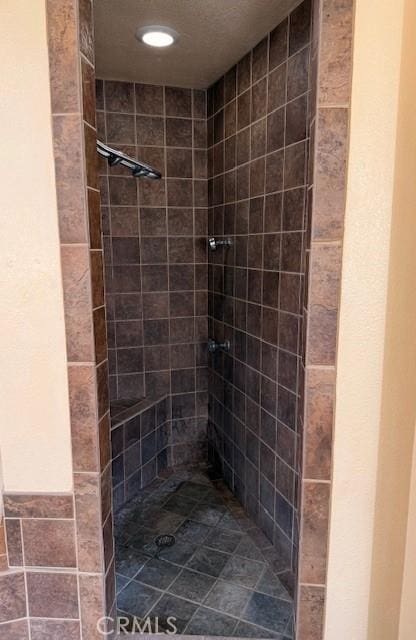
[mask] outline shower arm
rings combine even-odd
[[[107,159],[110,166],[113,166],[119,164],[125,166],[131,170],[134,177],[146,177],[152,179],[161,179],[161,173],[143,162],[135,160],[120,151],[115,150],[98,140],[97,141],[97,150],[98,154]]]

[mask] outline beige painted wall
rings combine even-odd
[[[2,339],[0,362],[0,450],[4,488],[8,491],[67,491],[72,486],[65,342],[62,293],[52,141],[45,7],[45,0],[0,0],[0,136],[2,152],[0,183],[1,228],[0,233],[0,332]]]
[[[415,417],[416,361],[416,250],[416,144],[414,61],[415,57],[415,0],[357,0],[355,30],[351,130],[339,338],[332,505],[330,535],[328,589],[325,640],[398,640],[400,605]],[[400,640],[414,639],[415,626],[411,635],[400,636]]]

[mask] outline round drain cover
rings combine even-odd
[[[169,534],[165,534],[163,535],[159,535],[155,540],[155,544],[160,548],[173,546],[175,543],[175,538],[173,535]]]

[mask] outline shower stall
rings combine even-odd
[[[159,629],[167,628],[169,616],[175,616],[178,633],[292,638],[293,632],[293,599],[296,576],[299,523],[298,514],[302,435],[304,308],[307,237],[308,144],[311,113],[311,4],[305,0],[207,90],[96,79],[97,137],[114,155],[100,160],[101,219],[105,270],[106,329],[108,345],[117,608],[131,626],[135,619],[158,618]],[[151,173],[130,171],[133,166],[116,160],[124,155],[151,166]]]

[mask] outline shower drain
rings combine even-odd
[[[155,539],[155,543],[159,548],[172,547],[175,543],[175,537],[171,534],[163,534],[165,535],[160,535]]]

